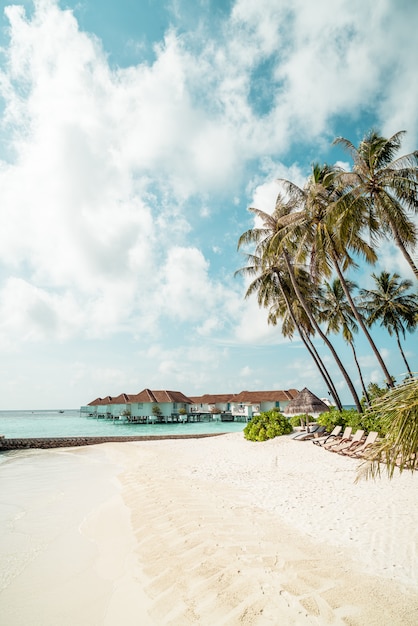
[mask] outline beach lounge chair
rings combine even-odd
[[[293,439],[303,436],[309,433],[312,433],[317,432],[320,426],[319,424],[313,424],[312,426],[308,426],[308,427],[307,431],[306,429],[299,430],[290,434],[289,437]]]
[[[328,434],[321,437],[315,438],[315,435],[312,442],[316,445],[323,446],[325,443],[338,436],[342,430],[342,426],[335,426],[333,430]]]
[[[352,433],[352,427],[346,427],[342,435],[338,436],[326,443],[324,445],[325,448],[331,450],[335,447],[337,447],[343,443],[347,442],[351,439]]]
[[[375,443],[378,437],[378,433],[374,431],[370,431],[363,443],[361,443],[352,450],[349,449],[342,453],[352,457],[358,458],[362,456],[368,447]]]
[[[298,441],[301,441],[309,439],[313,439],[313,438],[323,434],[325,431],[325,426],[317,425],[316,425],[308,430],[310,431],[303,431],[298,433],[294,435],[290,435],[291,438]]]
[[[364,435],[364,430],[358,429],[351,439],[348,441],[343,443],[339,446],[334,449],[333,448],[333,452],[337,452],[339,454],[346,454],[350,450],[352,451],[358,446],[362,443]]]

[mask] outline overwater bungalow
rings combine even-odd
[[[144,389],[137,394],[129,394],[123,393],[115,397],[110,396],[95,399],[86,406],[81,407],[81,414],[91,417],[123,420],[134,423],[163,423],[189,421],[209,421],[213,420],[228,421],[242,421],[246,422],[251,419],[253,415],[275,408],[282,412],[286,407],[299,393],[297,389],[265,391],[243,391],[238,394],[207,394],[189,397],[178,391]]]
[[[85,406],[81,406],[81,414],[91,417],[124,420],[135,423],[152,423],[156,422],[163,423],[182,421],[189,411],[192,401],[179,391],[160,390],[154,391],[147,388],[136,394],[129,394],[123,393],[115,397],[108,396],[104,398],[97,398]]]

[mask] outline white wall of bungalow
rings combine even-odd
[[[234,416],[250,418],[254,415],[277,408],[279,411],[283,411],[292,399],[298,395],[298,390],[294,389],[288,390],[258,391],[251,392],[245,391],[238,394],[220,394],[216,395],[206,394],[202,396],[191,396],[193,403],[191,409],[191,413],[212,413],[215,408],[219,410],[223,413],[229,413]]]
[[[201,413],[206,414],[215,412],[215,410],[224,413],[230,413],[231,401],[235,395],[231,394],[206,394],[202,396],[191,396],[192,404],[190,409],[191,413]]]
[[[178,415],[183,409],[189,414],[192,401],[180,392],[163,390],[161,391],[153,391],[145,389],[137,394],[121,394],[116,397],[107,396],[106,398],[99,398],[89,403],[88,405],[81,407],[81,413],[96,417],[113,418],[117,418],[120,416],[126,416],[132,419],[143,417],[155,417],[155,407],[159,407],[161,418],[168,418],[174,415]]]
[[[299,392],[294,388],[289,390],[257,391],[252,392],[244,391],[234,397],[231,403],[231,415],[244,416],[249,419],[254,415],[274,409],[283,412],[286,407],[289,403]]]

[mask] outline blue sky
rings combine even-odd
[[[348,163],[346,155],[330,145],[338,134],[356,142],[374,125],[387,135],[406,129],[403,153],[418,148],[418,82],[416,78],[418,4],[412,0],[316,0],[175,1],[29,0],[0,4],[0,203],[2,215],[0,234],[0,405],[2,409],[74,408],[106,394],[135,393],[144,388],[179,390],[188,395],[308,387],[322,398],[328,393],[300,341],[285,342],[278,328],[267,327],[265,312],[253,301],[244,301],[245,283],[233,274],[244,262],[236,248],[239,235],[253,225],[248,206],[271,211],[278,191],[276,179],[286,177],[302,185],[313,161]],[[405,370],[394,340],[375,328],[372,334],[394,376]],[[385,241],[375,271],[386,269],[413,278],[395,248]],[[382,382],[382,375],[366,344],[359,335],[357,345],[366,380]],[[405,346],[412,368],[418,370],[417,336],[408,336]],[[336,346],[359,388],[349,350],[336,338]],[[369,267],[350,277],[364,286],[370,285]],[[353,402],[337,372],[334,377],[344,403]],[[336,370],[321,343],[317,343],[331,368]]]

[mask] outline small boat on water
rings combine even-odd
[[[64,410],[59,410],[59,413],[62,413],[60,414],[64,413]]]

